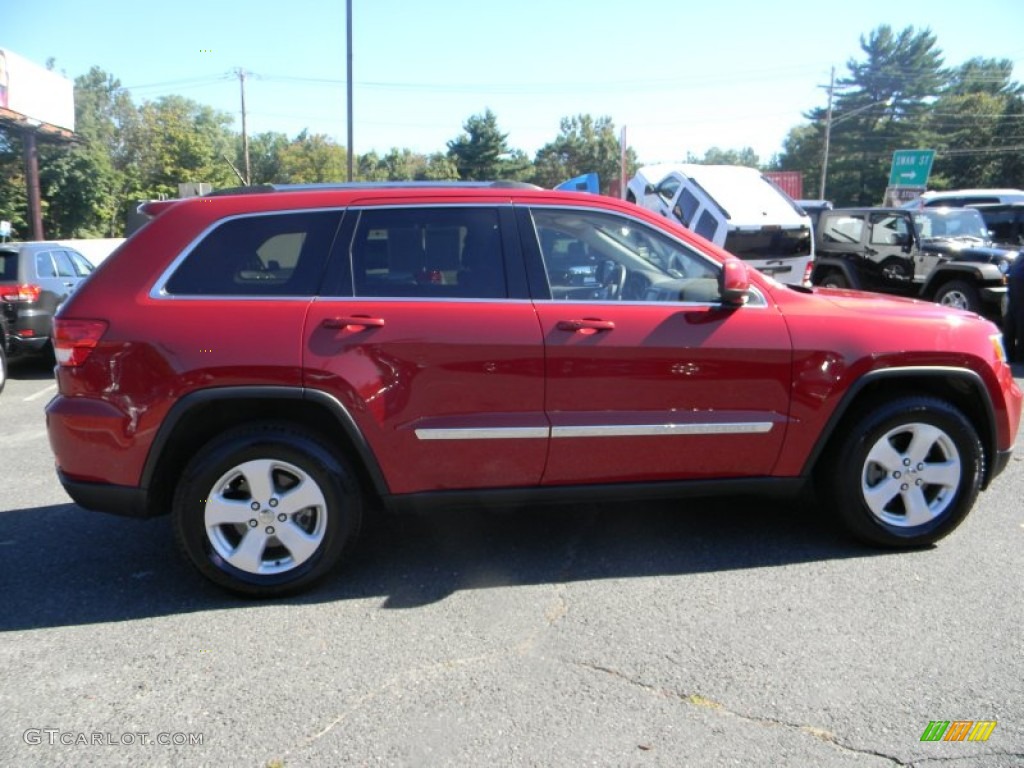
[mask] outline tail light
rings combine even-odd
[[[98,343],[107,329],[108,325],[104,320],[93,320],[62,319],[58,317],[54,319],[54,333],[53,338],[55,355],[58,365],[65,367],[77,367],[84,363]]]
[[[804,287],[812,287],[813,261],[808,261],[805,267],[802,283]]]
[[[41,287],[37,285],[27,284],[13,285],[0,287],[0,300],[11,302],[34,302],[38,300],[41,292]]]

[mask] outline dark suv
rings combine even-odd
[[[816,257],[812,277],[814,285],[856,288],[921,298],[997,318],[1001,315],[1007,291],[1007,275],[1018,251],[994,246],[982,216],[975,208],[928,207],[920,209],[886,208],[852,208],[823,211],[815,231]]]
[[[72,248],[53,242],[14,242],[0,244],[0,345],[12,358],[26,354],[50,353],[53,319],[57,309],[86,277],[93,271],[93,266],[84,256]]]
[[[535,500],[657,498],[758,492],[797,493],[818,477],[823,507],[865,542],[898,547],[927,545],[952,531],[1007,462],[1016,436],[1022,400],[994,325],[970,313],[876,296],[783,286],[658,214],[606,197],[509,185],[340,186],[213,196],[147,204],[152,220],[117,250],[63,306],[55,323],[59,394],[46,406],[49,435],[63,486],[82,507],[136,516],[172,514],[178,543],[197,568],[216,583],[241,592],[266,596],[301,589],[331,570],[356,538],[365,509],[444,505]]]

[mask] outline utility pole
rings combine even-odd
[[[24,158],[28,188],[28,206],[29,222],[34,240],[44,240],[41,210],[41,202],[37,145],[35,131],[31,128],[26,128],[22,133]]]
[[[245,81],[246,73],[244,69],[238,68],[236,72],[239,78],[240,83],[241,105],[241,120],[245,176],[242,183],[247,186],[251,184],[251,171],[249,145],[247,130],[247,118],[245,100]]]
[[[833,98],[835,83],[835,69],[834,65],[831,69],[830,83],[828,87],[828,101],[825,130],[819,195],[819,199],[825,200],[827,168],[830,145],[830,137],[832,121]]]
[[[352,0],[346,0],[347,44],[347,178],[348,182],[353,182],[353,71]]]

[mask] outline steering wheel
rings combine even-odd
[[[600,280],[602,286],[606,292],[606,298],[613,300],[621,300],[628,273],[624,266],[610,259],[602,262],[599,268]]]

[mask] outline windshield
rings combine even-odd
[[[988,231],[983,218],[978,210],[971,209],[925,208],[914,214],[915,225],[922,238],[958,238],[988,240]]]

